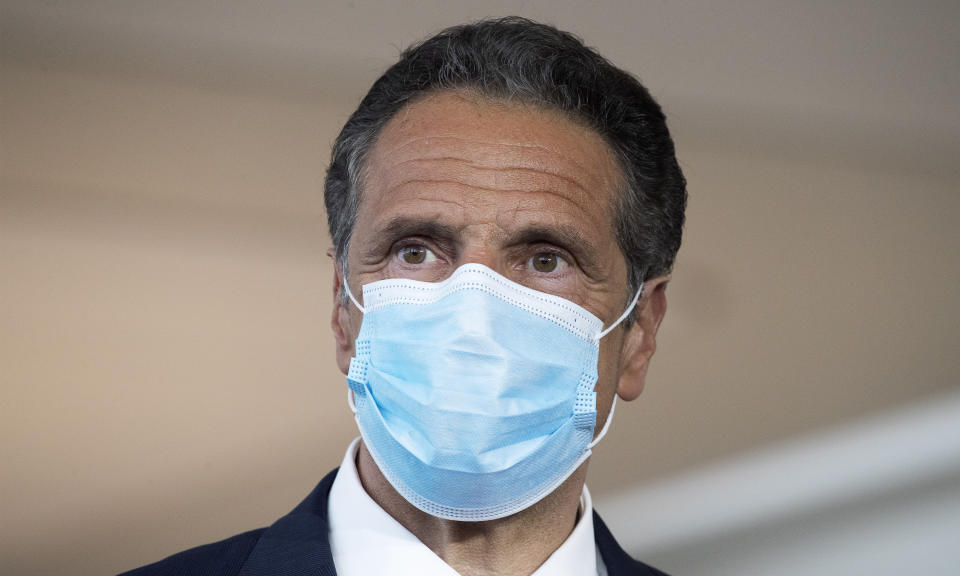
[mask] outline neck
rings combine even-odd
[[[482,522],[465,522],[441,519],[425,513],[410,504],[394,490],[378,468],[362,441],[357,459],[359,477],[364,488],[374,501],[456,571],[466,576],[481,576],[507,574],[532,574],[570,535],[577,520],[580,498],[586,475],[587,463],[583,464],[555,491],[529,508],[506,518]]]

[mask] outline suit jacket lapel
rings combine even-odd
[[[328,495],[337,472],[336,468],[322,480],[308,497],[289,514],[281,518],[266,530],[251,553],[238,576],[253,576],[267,574],[275,574],[285,576],[335,576],[336,574],[329,542],[327,511]]]

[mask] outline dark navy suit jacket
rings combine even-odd
[[[292,511],[269,527],[247,532],[222,541],[191,549],[169,557],[161,561],[126,573],[123,576],[335,576],[336,572],[329,542],[327,516],[328,495],[337,471],[335,470],[323,479],[307,498]],[[593,513],[595,541],[610,576],[666,576],[661,572],[634,560],[622,550],[598,515]]]

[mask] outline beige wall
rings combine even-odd
[[[332,363],[327,328],[330,282],[319,180],[336,116],[319,107],[166,85],[25,69],[4,69],[3,197],[0,209],[2,296],[3,433],[5,514],[0,536],[3,558],[21,574],[38,565],[60,574],[79,561],[80,574],[116,570],[239,528],[264,524],[294,504],[338,459],[352,433],[341,377]]]
[[[328,330],[330,275],[321,188],[329,145],[350,109],[278,90],[266,92],[9,60],[3,64],[0,174],[0,441],[4,472],[0,478],[0,570],[4,573],[114,573],[189,546],[267,524],[297,503],[338,460],[355,430],[346,405],[344,380],[334,366]],[[697,109],[666,92],[691,196],[688,228],[671,291],[671,304],[646,393],[633,405],[620,404],[612,432],[597,451],[590,484],[600,495],[956,387],[960,234],[954,220],[960,212],[957,171],[942,163],[888,162],[870,154],[880,129],[796,132],[788,125],[717,123],[712,111]],[[929,157],[957,156],[938,148]],[[938,139],[957,145],[955,133]]]

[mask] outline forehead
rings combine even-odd
[[[459,180],[472,168],[491,182],[477,182],[482,186],[493,182],[495,190],[536,191],[539,186],[566,195],[586,194],[589,198],[570,198],[609,205],[622,179],[621,171],[607,142],[593,130],[557,111],[520,103],[493,100],[468,92],[446,92],[432,93],[404,107],[381,131],[366,163],[363,189],[368,190],[391,184],[390,178],[430,180],[431,172],[439,180],[449,177]]]
[[[431,95],[407,106],[384,127],[366,162],[350,250],[359,263],[375,267],[387,262],[397,243],[411,238],[439,242],[455,262],[462,258],[504,264],[529,247],[549,246],[569,255],[586,284],[625,275],[625,265],[616,234],[613,202],[622,177],[610,148],[598,133],[553,111],[512,103],[492,102],[470,94],[446,92]]]

